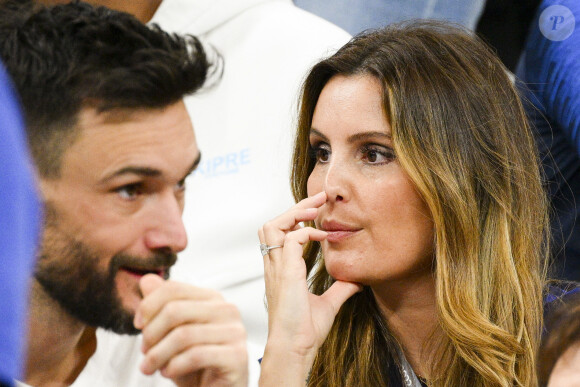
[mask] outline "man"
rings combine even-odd
[[[199,165],[200,153],[182,97],[202,87],[210,68],[202,46],[195,37],[181,38],[144,25],[131,16],[78,3],[49,8],[5,6],[0,23],[0,53],[21,97],[32,154],[39,174],[41,196],[45,204],[45,229],[31,290],[28,355],[24,383],[33,386],[150,386],[173,385],[166,377],[179,386],[244,386],[247,378],[245,334],[238,311],[214,291],[165,280],[178,252],[186,248],[187,238],[181,218],[184,204],[185,179]],[[125,338],[117,348],[106,343],[114,338],[116,334],[143,335]],[[108,353],[95,353],[97,346],[107,348]]]
[[[267,335],[267,316],[264,306],[263,262],[259,251],[256,230],[266,221],[294,204],[288,181],[295,120],[295,108],[300,84],[308,69],[321,58],[332,53],[349,40],[350,35],[332,24],[294,6],[291,0],[139,0],[133,1],[111,0],[88,0],[93,3],[133,13],[143,21],[158,24],[166,31],[195,34],[216,48],[224,58],[223,78],[216,87],[185,99],[186,105],[195,122],[198,142],[203,150],[204,158],[194,176],[195,189],[188,190],[184,220],[190,242],[173,271],[174,277],[187,282],[217,289],[239,308],[248,333],[252,382],[257,380],[259,366],[257,360],[262,355]],[[41,0],[45,2],[67,2],[71,0]]]

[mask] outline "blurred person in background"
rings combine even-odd
[[[551,258],[553,264],[551,275],[555,278],[576,281],[580,281],[580,76],[580,2],[572,0],[545,0],[540,5],[530,28],[525,47],[516,73],[524,100],[527,113],[534,127],[542,159],[546,181],[553,209],[551,223],[552,227],[553,243]]]
[[[12,386],[12,380],[22,376],[25,356],[26,315],[30,276],[32,272],[37,245],[40,236],[41,212],[35,181],[35,176],[26,143],[24,127],[16,97],[13,92],[11,83],[5,71],[4,66],[0,63],[0,145],[0,230],[0,317],[0,385],[5,386]]]
[[[414,19],[432,19],[443,20],[460,24],[470,29],[474,29],[485,5],[485,0],[294,0],[295,4],[299,7],[322,17],[343,28],[353,35],[357,34],[367,29],[380,28],[393,23]]]
[[[527,35],[538,6],[541,0],[486,0],[484,9],[474,29],[480,37],[493,47],[504,64],[512,73],[516,71],[516,67],[521,53],[523,51]]]
[[[504,64],[511,72],[515,71],[516,65],[524,45],[530,24],[540,0],[384,0],[293,0],[297,6],[322,17],[343,28],[353,35],[368,29],[382,27],[392,23],[415,19],[432,19],[443,20],[460,24],[474,31],[496,50],[498,55]]]

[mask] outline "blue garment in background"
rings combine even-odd
[[[379,28],[392,23],[412,19],[440,19],[458,23],[474,30],[486,0],[294,0],[295,5],[317,15],[337,25],[353,35],[370,28]]]
[[[554,271],[553,276],[564,279],[580,281],[580,38],[580,0],[544,0],[540,5],[530,29],[527,42],[516,73],[517,77],[524,82],[524,97],[532,103],[526,104],[526,109],[537,131],[539,147],[546,175],[550,197],[555,211],[552,222]],[[547,7],[557,5],[566,6],[575,20],[575,28],[571,35],[561,41],[548,39],[540,30],[540,16]],[[561,26],[553,23],[558,15],[554,14],[543,20],[549,32]]]
[[[36,247],[38,241],[41,210],[37,195],[32,166],[27,149],[22,119],[4,67],[0,63],[0,381],[6,385],[12,385],[12,380],[21,377],[24,357],[26,326],[26,310],[29,281],[34,262]]]

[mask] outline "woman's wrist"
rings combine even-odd
[[[259,387],[276,387],[281,386],[294,387],[307,385],[308,379],[310,375],[310,371],[316,355],[316,349],[311,349],[295,348],[291,345],[285,345],[280,342],[272,342],[269,340],[266,346],[263,358],[261,364],[261,371]]]

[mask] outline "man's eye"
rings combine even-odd
[[[175,187],[176,191],[184,191],[186,187],[186,179],[183,179],[177,183]]]
[[[143,193],[143,188],[141,184],[139,183],[135,183],[137,184],[130,184],[120,187],[115,190],[119,196],[123,199],[128,200],[133,200]]]

